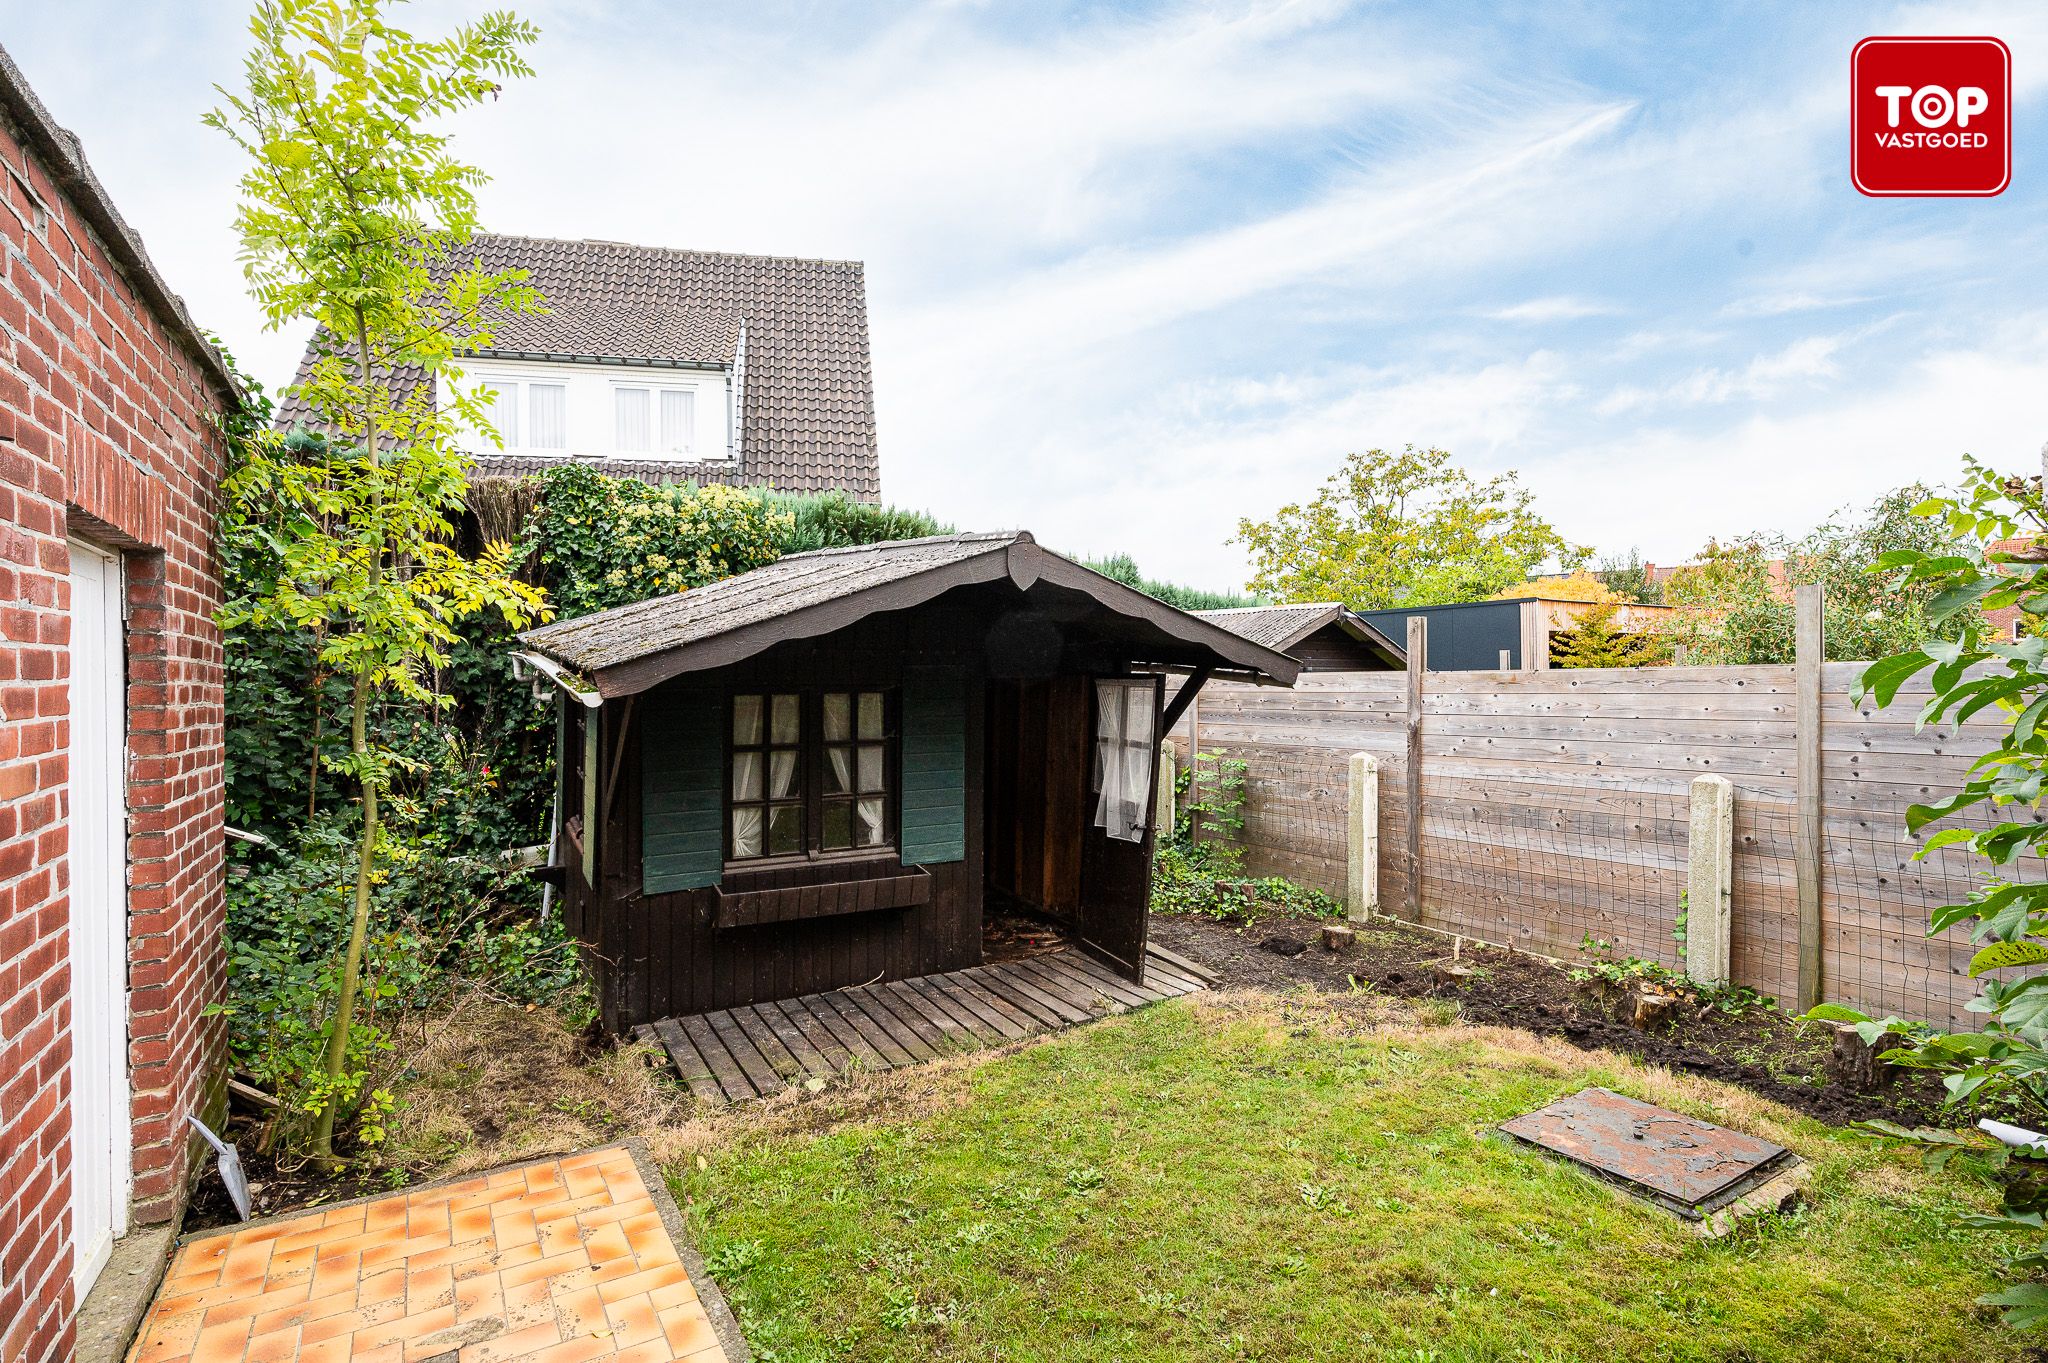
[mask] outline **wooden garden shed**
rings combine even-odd
[[[1010,533],[957,535],[801,554],[709,586],[543,627],[521,635],[521,663],[557,682],[561,719],[559,875],[567,924],[587,950],[607,1028],[964,969],[981,964],[986,905],[1040,916],[1125,981],[1144,980],[1158,741],[1209,676],[1291,685],[1295,659],[1169,606]],[[1168,708],[1163,680],[1170,670],[1187,677]]]

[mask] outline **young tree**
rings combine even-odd
[[[1620,629],[1615,625],[1620,603],[1610,601],[1596,604],[1578,619],[1571,630],[1557,632],[1552,639],[1552,665],[1559,668],[1613,668],[1654,666],[1669,660],[1670,649],[1661,636],[1652,631]]]
[[[1250,549],[1255,570],[1246,590],[1278,602],[1333,600],[1361,609],[1485,599],[1525,579],[1539,566],[1553,559],[1569,572],[1583,564],[1592,551],[1569,543],[1531,507],[1533,498],[1512,472],[1479,482],[1441,449],[1408,447],[1398,454],[1377,449],[1347,455],[1343,466],[1308,503],[1283,506],[1269,521],[1240,520],[1236,539]]]
[[[321,1081],[313,1090],[312,1155],[331,1164],[336,1116],[361,1083],[347,1068],[371,893],[388,842],[378,805],[401,758],[370,740],[368,716],[387,694],[437,705],[426,679],[446,658],[461,618],[494,609],[516,624],[542,611],[540,594],[510,576],[507,545],[493,544],[473,563],[452,549],[452,523],[468,482],[457,431],[490,426],[477,397],[456,387],[455,351],[486,346],[497,314],[540,307],[518,273],[490,273],[462,252],[476,225],[475,189],[485,177],[451,154],[441,121],[496,94],[502,81],[531,74],[521,54],[537,30],[508,13],[490,14],[442,39],[419,39],[386,23],[383,0],[264,0],[254,14],[243,89],[206,117],[247,156],[236,220],[248,284],[270,327],[312,322],[325,347],[298,390],[325,432],[250,447],[228,481],[228,532],[268,537],[279,566],[262,594],[239,603],[226,622],[288,623],[318,636],[321,665],[350,681],[350,749],[333,770],[356,788],[361,813],[351,932],[343,947]],[[436,379],[448,379],[452,402],[436,403]]]

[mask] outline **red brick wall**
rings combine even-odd
[[[207,419],[219,400],[203,369],[130,288],[87,222],[0,116],[0,1361],[66,1358],[73,1340],[67,1156],[70,1030],[67,944],[68,532],[124,550],[128,585],[130,1052],[135,1179],[132,1221],[164,1220],[176,1212],[189,1167],[184,1121],[217,1079],[220,1026],[200,1013],[222,990],[222,656],[213,616],[221,598],[210,542],[222,444]]]

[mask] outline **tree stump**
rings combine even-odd
[[[1683,999],[1683,995],[1649,982],[1639,982],[1630,992],[1624,1002],[1624,1016],[1629,1025],[1638,1030],[1649,1030],[1668,1021],[1677,1010]]]
[[[1472,967],[1454,961],[1436,964],[1433,971],[1433,977],[1436,987],[1459,986],[1473,978],[1476,973]]]
[[[1830,1079],[1857,1093],[1874,1093],[1892,1084],[1898,1078],[1899,1070],[1883,1060],[1886,1053],[1903,1045],[1902,1039],[1892,1035],[1881,1036],[1873,1043],[1865,1043],[1853,1024],[1837,1023],[1834,1027],[1832,1050],[1825,1062],[1825,1071]]]
[[[1353,929],[1343,926],[1329,925],[1322,928],[1322,944],[1325,950],[1337,954],[1348,954],[1354,949],[1356,936]]]

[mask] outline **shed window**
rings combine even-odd
[[[736,861],[884,848],[893,844],[890,806],[893,733],[888,695],[881,691],[834,691],[830,692],[741,694],[733,696],[729,801],[729,859]]]
[[[1140,841],[1148,819],[1158,743],[1153,730],[1157,693],[1153,679],[1137,680],[1098,680],[1094,784],[1098,798],[1093,822],[1110,837],[1126,841]]]

